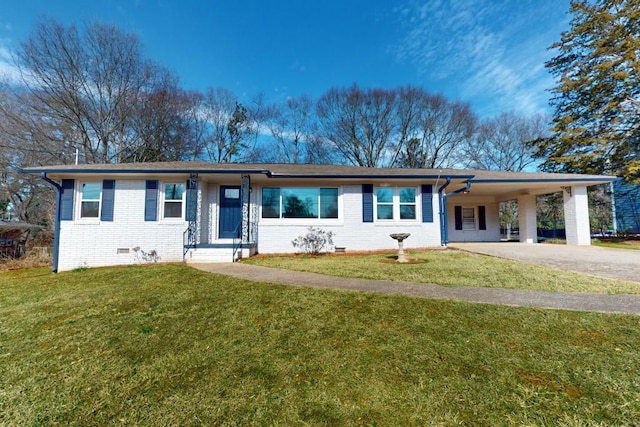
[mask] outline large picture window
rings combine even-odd
[[[397,188],[389,187],[380,187],[375,190],[376,200],[376,216],[377,220],[392,220],[396,219],[405,220],[414,220],[417,218],[416,203],[417,190],[413,187],[401,187]]]
[[[83,183],[81,187],[81,197],[80,218],[99,218],[102,187],[102,182],[91,182],[89,183]]]
[[[301,218],[338,219],[338,188],[280,188],[266,187],[262,189],[262,218]]]
[[[163,218],[171,219],[172,218],[182,218],[183,214],[183,200],[185,191],[185,185],[181,183],[165,183],[163,197],[164,197],[163,214]]]

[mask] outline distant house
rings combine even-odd
[[[26,251],[26,245],[29,235],[34,230],[42,229],[40,226],[17,221],[0,221],[0,258],[18,258],[24,255]]]
[[[260,253],[293,253],[292,240],[306,233],[311,226],[334,232],[334,245],[347,251],[355,251],[396,248],[396,242],[388,236],[397,232],[409,232],[412,236],[405,241],[405,248],[439,247],[453,241],[499,241],[498,202],[517,199],[519,208],[519,236],[523,243],[537,243],[536,195],[563,191],[567,244],[590,245],[590,236],[586,186],[612,182],[613,177],[535,173],[519,173],[442,169],[390,169],[327,165],[259,164],[214,164],[202,162],[168,162],[162,163],[68,165],[26,168],[23,172],[39,174],[58,190],[53,270],[68,270],[83,266],[101,266],[136,263],[143,257],[168,261],[205,262],[230,261]]]

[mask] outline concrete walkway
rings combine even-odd
[[[480,303],[499,304],[514,306],[533,307],[609,313],[640,314],[640,295],[613,295],[586,293],[569,293],[534,291],[491,288],[447,287],[430,284],[424,284],[379,280],[341,278],[312,273],[307,273],[263,267],[240,263],[217,263],[215,264],[189,264],[194,267],[206,271],[248,280],[320,288],[371,292],[429,298],[449,299]]]

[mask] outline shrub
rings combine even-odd
[[[319,254],[324,249],[326,245],[333,246],[333,239],[334,233],[330,231],[325,231],[319,228],[309,227],[306,235],[298,237],[292,241],[292,245],[296,248],[299,248],[302,252],[310,254]]]

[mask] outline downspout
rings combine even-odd
[[[446,188],[451,182],[451,177],[446,177],[446,183],[438,189],[439,205],[440,209],[439,210],[440,221],[441,235],[441,246],[446,246],[447,238],[446,239],[447,229],[447,215],[446,217],[447,210],[446,205],[444,202],[444,197],[443,192]]]
[[[447,218],[448,208],[448,203],[447,205],[448,198],[470,190],[471,183],[468,179],[466,182],[466,186],[447,194],[441,195],[443,202],[444,209],[440,209],[444,212],[445,219],[444,217],[444,222],[442,222],[444,228],[444,232],[442,234],[443,240],[442,245],[445,246],[448,244],[448,222]],[[448,182],[443,186],[443,188],[450,183]]]
[[[44,180],[57,189],[54,221],[53,252],[52,257],[52,272],[57,273],[58,269],[59,246],[60,224],[60,209],[62,189],[61,185],[46,176],[46,172],[42,172],[41,176],[43,180]]]

